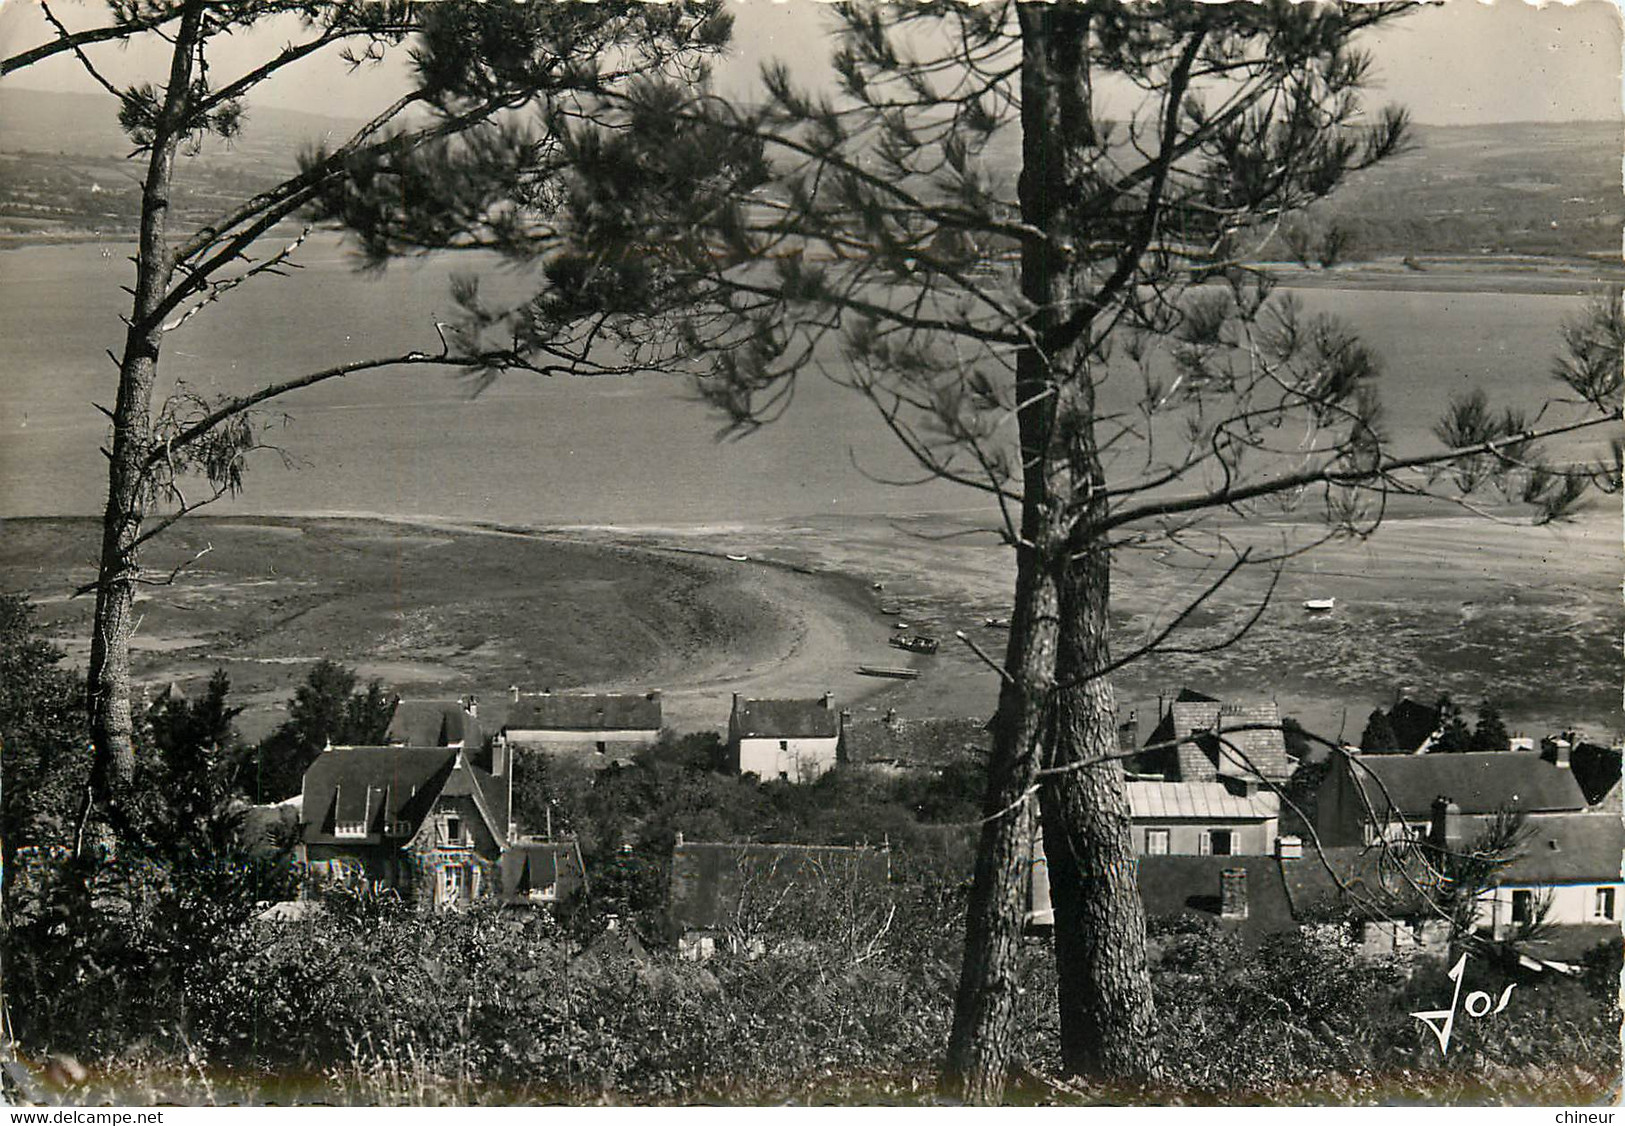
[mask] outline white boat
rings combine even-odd
[[[732,561],[739,562],[744,562],[749,560],[749,556],[741,554],[727,554],[726,558]]]
[[[1304,609],[1311,612],[1325,612],[1332,611],[1335,607],[1336,598],[1329,598],[1308,600],[1303,603]]]

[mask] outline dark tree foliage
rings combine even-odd
[[[1335,318],[1309,317],[1253,264],[1247,234],[1329,195],[1347,175],[1398,152],[1407,136],[1402,112],[1366,116],[1359,98],[1371,61],[1355,47],[1360,31],[1400,15],[1400,5],[1170,4],[852,4],[835,7],[834,90],[801,91],[781,66],[765,70],[759,99],[727,101],[695,85],[637,83],[604,98],[591,121],[567,122],[560,143],[570,165],[558,207],[517,248],[469,223],[454,231],[380,190],[364,201],[438,246],[473,240],[538,263],[541,286],[522,307],[494,309],[465,285],[463,333],[493,345],[572,322],[593,326],[579,344],[612,343],[639,364],[691,363],[703,394],[742,432],[780,416],[801,373],[818,369],[866,398],[927,476],[963,483],[999,506],[1001,532],[1015,553],[1015,596],[949,1069],[971,1099],[996,1098],[1015,1044],[1011,966],[1020,928],[1019,855],[1037,794],[1055,898],[1062,1038],[1069,1070],[1122,1077],[1154,1074],[1153,1017],[1115,734],[1112,670],[1170,647],[1190,608],[1171,608],[1166,630],[1129,654],[1111,654],[1107,626],[1112,553],[1153,543],[1200,553],[1213,579],[1200,604],[1244,566],[1280,560],[1200,528],[1203,513],[1280,514],[1313,502],[1326,519],[1320,537],[1369,533],[1390,494],[1429,494],[1436,465],[1515,494],[1544,472],[1549,483],[1524,495],[1549,515],[1552,490],[1614,483],[1615,467],[1546,467],[1528,419],[1458,404],[1431,453],[1401,457],[1390,451],[1375,392],[1379,361]],[[1606,394],[1586,394],[1586,411],[1546,427],[1559,434],[1619,415]],[[1312,251],[1327,265],[1347,248],[1332,231]],[[467,168],[509,167],[483,154]]]
[[[1359,745],[1362,751],[1373,752],[1390,751],[1398,749],[1396,736],[1385,712],[1381,708],[1372,710],[1361,736]]]
[[[1510,735],[1502,720],[1499,709],[1490,701],[1486,700],[1480,706],[1477,713],[1477,723],[1472,732],[1468,749],[1477,752],[1504,752],[1510,749]]]
[[[324,657],[313,666],[288,703],[289,718],[245,758],[238,783],[257,802],[280,800],[300,792],[304,772],[326,746],[374,746],[384,743],[397,701],[375,678],[358,692],[356,672]]]
[[[1466,752],[1472,749],[1472,733],[1458,705],[1447,694],[1441,696],[1436,706],[1440,719],[1438,734],[1430,746],[1430,751],[1440,753],[1455,753]]]

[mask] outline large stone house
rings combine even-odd
[[[1566,759],[1548,761],[1529,751],[1335,756],[1317,798],[1316,831],[1323,846],[1362,846],[1383,839],[1425,836],[1431,823],[1436,798],[1448,798],[1467,817],[1491,815],[1503,810],[1535,814],[1584,811],[1589,804]]]
[[[493,897],[513,902],[542,902],[561,898],[581,885],[585,872],[574,841],[535,841],[522,838],[512,820],[512,774],[505,749],[498,744],[483,769],[463,747],[343,747],[326,749],[305,772],[300,802],[297,853],[316,883],[396,893],[424,907],[455,908]]]
[[[840,752],[841,719],[834,708],[832,693],[827,693],[820,699],[746,699],[735,693],[729,719],[727,750],[730,765],[736,774],[755,773],[763,782],[777,779],[798,782],[811,782],[837,765]]]
[[[656,744],[663,724],[661,693],[657,690],[641,694],[553,693],[518,695],[506,704],[506,716],[497,738],[514,747],[567,757],[595,768],[630,763],[636,753]]]

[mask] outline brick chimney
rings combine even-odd
[[[1434,848],[1451,852],[1460,851],[1463,842],[1461,809],[1449,796],[1439,795],[1432,804],[1428,840]]]
[[[1220,917],[1226,919],[1245,919],[1248,914],[1247,873],[1245,868],[1228,868],[1221,871],[1220,908]]]

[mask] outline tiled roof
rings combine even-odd
[[[1245,943],[1252,944],[1271,934],[1290,932],[1297,927],[1280,873],[1282,862],[1270,856],[1188,856],[1162,855],[1137,857],[1139,887],[1147,916],[1162,917],[1190,914],[1210,919],[1219,917],[1222,872],[1239,869],[1246,871],[1247,916],[1243,919],[1219,919],[1222,928],[1239,931]]]
[[[990,739],[983,722],[975,719],[941,718],[903,719],[868,718],[849,721],[842,730],[845,761],[853,763],[889,762],[938,766],[986,751]]]
[[[547,694],[528,696],[509,706],[503,730],[622,731],[659,730],[662,726],[662,706],[659,694]]]
[[[676,930],[715,929],[731,921],[749,896],[778,895],[791,888],[821,880],[841,881],[858,880],[871,884],[885,884],[889,877],[889,855],[878,848],[817,845],[698,843],[677,844],[673,849],[670,879],[669,921]]]
[[[1275,793],[1261,790],[1250,796],[1234,793],[1221,782],[1149,782],[1131,781],[1126,783],[1131,815],[1137,819],[1194,819],[1261,820],[1279,816],[1279,797]]]
[[[1356,846],[1327,847],[1318,851],[1306,841],[1302,858],[1280,860],[1282,874],[1293,913],[1301,922],[1317,921],[1350,910],[1368,918],[1412,918],[1429,914],[1422,892],[1428,885],[1426,874],[1415,862],[1410,863],[1409,879],[1397,854],[1384,848]]]
[[[1493,877],[1497,884],[1607,883],[1620,881],[1622,855],[1625,851],[1625,823],[1610,813],[1588,813],[1532,815],[1525,820],[1529,836],[1520,848],[1520,855]]]
[[[743,737],[753,737],[785,739],[794,738],[834,738],[839,733],[839,718],[833,706],[822,699],[750,699],[738,698],[736,702],[737,731]]]
[[[1364,789],[1381,821],[1391,807],[1409,821],[1428,821],[1434,799],[1443,795],[1453,800],[1464,814],[1487,814],[1505,808],[1527,812],[1577,811],[1586,808],[1586,800],[1571,770],[1559,768],[1526,751],[1357,756],[1349,764],[1353,779]]]

